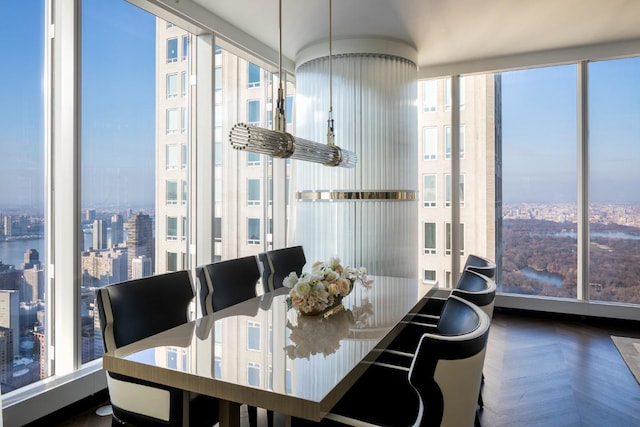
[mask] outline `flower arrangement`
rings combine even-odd
[[[312,266],[311,271],[303,273],[299,278],[295,272],[291,272],[283,281],[284,286],[291,288],[287,301],[289,306],[297,309],[300,313],[308,315],[317,315],[339,304],[353,289],[355,282],[359,282],[367,288],[371,286],[372,281],[368,279],[366,269],[360,268],[343,267],[339,258],[332,258],[327,262],[315,262]]]

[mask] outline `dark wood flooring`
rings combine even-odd
[[[485,383],[483,388],[484,408],[480,416],[484,427],[563,426],[607,426],[615,427],[640,426],[640,386],[631,373],[611,340],[610,335],[632,336],[640,338],[640,322],[626,322],[601,319],[556,316],[552,317],[496,310],[492,323],[485,365]],[[101,417],[95,414],[96,409],[106,402],[106,394],[101,394],[28,426],[107,427],[111,425],[110,417]],[[266,427],[266,418],[263,411],[259,411],[260,425]],[[244,410],[241,418],[244,427],[249,425]],[[283,425],[282,418],[276,417],[276,424]]]

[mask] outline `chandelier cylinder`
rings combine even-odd
[[[232,127],[229,136],[230,143],[234,149],[243,150],[269,155],[278,158],[287,158],[318,163],[328,166],[335,166],[347,168],[354,168],[357,163],[357,155],[353,152],[331,144],[322,144],[296,137],[286,132],[271,130],[243,123],[238,123]]]

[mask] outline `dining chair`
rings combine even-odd
[[[272,291],[283,286],[283,281],[290,273],[295,271],[299,277],[302,273],[303,268],[306,263],[304,251],[302,246],[294,246],[265,252],[258,255],[262,270],[262,284],[265,293]]]
[[[473,254],[469,254],[467,258],[463,267],[463,271],[466,270],[470,270],[484,275],[492,279],[495,279],[496,271],[496,266],[495,262],[487,258],[483,257]]]
[[[121,347],[183,324],[189,321],[188,309],[195,296],[190,272],[183,270],[108,285],[99,289],[96,296],[99,318],[105,352],[112,352]],[[183,390],[106,371],[107,383],[113,414],[113,425],[162,426],[180,426],[183,422]],[[203,395],[191,394],[189,404],[189,426],[211,426],[219,421],[218,399]]]
[[[496,292],[496,284],[494,280],[487,276],[470,269],[466,269],[461,274],[455,288],[451,290],[450,295],[456,295],[469,301],[484,310],[491,320],[492,318]],[[410,313],[407,319],[429,323],[436,323],[439,317],[443,306],[447,298],[429,298],[425,305],[419,311]]]
[[[484,311],[490,322],[492,318],[496,292],[496,285],[495,281],[487,276],[471,270],[466,269],[461,275],[455,288],[451,291],[450,296],[456,296],[464,299],[475,305]],[[422,308],[418,312],[408,315],[405,319],[416,324],[421,324],[432,325],[437,322],[441,316],[442,307],[447,303],[439,299],[432,299]],[[416,331],[412,336],[407,332],[402,331],[390,346],[395,349],[405,351],[409,351],[415,343],[416,337]],[[484,407],[482,392],[480,389],[477,400],[478,408],[481,409]],[[481,384],[484,384],[484,373],[481,378]]]
[[[476,306],[459,297],[451,296],[446,302],[438,327],[427,333],[421,327],[418,341],[412,352],[404,355],[411,363],[405,364],[396,364],[393,359],[399,355],[385,349],[347,392],[333,407],[319,425],[324,426],[336,425],[399,426],[472,426],[479,421],[476,411],[476,400],[480,386],[482,369],[484,362],[490,322],[487,315]],[[291,424],[299,427],[319,424],[294,418]]]
[[[228,308],[257,296],[256,288],[260,273],[257,259],[254,255],[216,262],[203,266],[204,280],[207,284],[207,294],[202,313],[205,315]],[[257,407],[247,405],[249,425],[253,427],[257,426]],[[273,411],[267,410],[267,421],[269,427],[273,426]]]

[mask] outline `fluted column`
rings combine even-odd
[[[333,42],[332,77],[332,101],[335,124],[335,143],[342,148],[354,151],[359,156],[356,168],[334,168],[307,162],[294,162],[292,187],[296,193],[291,220],[291,243],[303,245],[308,261],[323,260],[333,256],[339,256],[344,264],[366,267],[371,274],[405,277],[417,277],[418,242],[417,189],[419,178],[417,174],[417,72],[412,49],[399,43],[380,40],[345,40]],[[296,75],[296,136],[326,144],[330,92],[328,44],[320,44],[306,49],[298,55]]]

